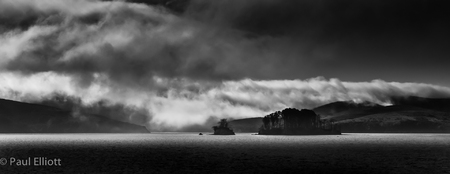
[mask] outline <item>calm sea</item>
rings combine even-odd
[[[72,173],[273,173],[277,172],[292,173],[391,173],[450,173],[450,134],[355,134],[312,136],[268,136],[245,134],[238,134],[234,136],[217,136],[205,134],[201,136],[196,133],[153,133],[149,134],[0,134],[0,165],[0,173],[53,173],[57,172]]]

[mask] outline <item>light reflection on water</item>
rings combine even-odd
[[[0,145],[26,144],[30,143],[35,144],[96,144],[102,144],[107,143],[129,145],[133,144],[146,146],[153,144],[182,144],[189,143],[201,145],[202,144],[215,144],[219,145],[224,144],[234,145],[255,144],[285,144],[308,145],[318,144],[329,145],[337,145],[370,144],[374,145],[378,144],[383,145],[395,144],[414,145],[450,146],[450,134],[381,134],[351,133],[340,135],[298,136],[284,136],[262,135],[253,135],[249,133],[239,133],[235,136],[218,136],[207,134],[201,136],[196,133],[162,133],[140,134],[4,134],[0,135]]]
[[[65,166],[61,168],[36,168],[36,170],[59,172],[103,172],[112,170],[117,171],[146,172],[183,172],[187,170],[193,172],[223,172],[227,173],[238,172],[279,172],[279,170],[299,170],[313,172],[354,172],[391,173],[441,173],[450,171],[450,134],[354,134],[307,136],[280,136],[252,135],[248,133],[231,136],[216,136],[205,133],[201,136],[196,133],[153,133],[149,134],[0,134],[0,156],[45,156],[62,158]],[[22,172],[27,171],[31,168],[4,168],[0,167],[0,172],[4,169],[14,172]]]

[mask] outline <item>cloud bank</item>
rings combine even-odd
[[[69,76],[63,76],[51,72],[28,75],[19,75],[15,73],[1,73],[0,97],[23,101],[37,102],[49,100],[54,100],[55,94],[63,94],[81,100],[74,106],[87,108],[93,113],[99,113],[120,120],[148,126],[153,130],[163,130],[167,131],[182,130],[195,130],[192,125],[212,124],[215,118],[239,118],[258,117],[274,111],[288,107],[305,108],[312,108],[335,101],[372,102],[385,105],[390,103],[391,97],[399,96],[442,97],[450,97],[450,88],[428,84],[388,82],[380,80],[375,80],[368,82],[343,82],[337,79],[326,79],[321,77],[304,80],[254,80],[248,79],[218,82],[197,82],[190,80],[162,78],[154,78],[152,83],[155,87],[138,89],[112,86],[109,79],[99,76],[95,78],[89,87],[78,87],[78,81]]]
[[[358,102],[368,101],[388,105],[392,96],[450,97],[450,88],[430,84],[390,82],[375,80],[368,82],[347,82],[334,78],[328,79],[320,77],[303,80],[294,79],[286,80],[273,79],[286,74],[302,73],[291,69],[308,69],[311,59],[326,59],[331,47],[320,47],[313,56],[306,43],[291,39],[276,28],[270,31],[253,31],[236,26],[223,19],[220,15],[229,13],[213,11],[219,1],[209,4],[195,1],[181,14],[176,14],[164,7],[121,1],[53,0],[0,0],[0,97],[14,100],[35,102],[54,101],[63,102],[58,97],[70,100],[70,107],[77,108],[81,107],[93,112],[107,115],[113,118],[147,126],[154,130],[191,130],[193,125],[202,125],[214,122],[214,118],[240,118],[261,116],[286,107],[311,108],[332,102],[352,100]],[[200,13],[194,10],[204,5],[207,10]],[[199,14],[209,13],[211,18],[200,18]],[[238,7],[249,8],[248,4],[242,4]],[[220,1],[227,7],[226,1]]]

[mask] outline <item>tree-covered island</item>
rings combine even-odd
[[[319,116],[314,111],[306,109],[299,110],[294,108],[287,108],[283,110],[275,112],[265,116],[262,120],[263,124],[260,128],[259,133],[261,135],[340,135],[341,133],[338,126],[336,126],[328,120],[326,121],[322,121]]]
[[[222,119],[218,122],[218,126],[214,126],[212,127],[214,131],[214,135],[235,135],[234,131],[231,129],[227,120],[228,119]]]

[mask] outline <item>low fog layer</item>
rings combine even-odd
[[[315,63],[334,59],[337,47],[327,44],[322,44],[316,39],[305,37],[291,31],[277,28],[285,23],[276,23],[265,30],[252,28],[229,18],[231,14],[236,14],[235,18],[241,19],[241,11],[257,5],[254,1],[232,4],[225,1],[210,3],[203,1],[193,1],[182,10],[167,9],[167,7],[120,1],[54,0],[0,0],[0,97],[21,101],[53,104],[58,105],[58,97],[62,97],[72,110],[82,108],[120,120],[148,126],[152,130],[191,130],[193,126],[211,124],[217,118],[235,118],[258,117],[288,107],[311,108],[336,101],[372,102],[385,105],[390,104],[390,98],[394,96],[414,96],[438,98],[450,97],[450,88],[444,86],[422,83],[391,82],[382,80],[370,80],[363,82],[354,82],[342,81],[337,78],[324,78]],[[317,69],[315,75],[305,78],[305,74],[312,74],[310,69]],[[270,1],[262,1],[264,9]],[[290,28],[302,28],[296,24]],[[275,7],[285,7],[284,3]]]

